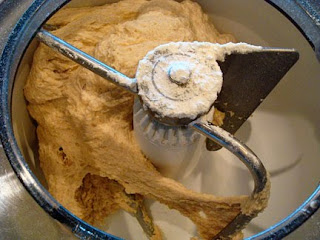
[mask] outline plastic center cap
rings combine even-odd
[[[184,85],[190,80],[191,74],[190,64],[189,64],[185,62],[176,62],[172,64],[171,65],[168,72],[169,78],[172,82],[177,84],[180,85]]]

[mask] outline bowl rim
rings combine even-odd
[[[35,200],[47,213],[67,227],[79,238],[88,239],[105,239],[116,240],[120,238],[102,231],[85,222],[74,215],[57,202],[45,188],[41,184],[35,175],[33,174],[20,151],[14,136],[11,121],[11,99],[14,80],[21,60],[29,44],[44,21],[71,0],[58,0],[54,1],[42,0],[35,0],[18,21],[11,32],[2,52],[0,62],[0,138],[7,157],[14,171],[19,179],[26,189]],[[296,229],[311,217],[317,210],[320,206],[320,185],[318,185],[312,194],[294,211],[282,220],[266,230],[246,239],[281,239]],[[277,0],[267,0],[267,2],[284,14],[301,31],[313,48],[319,60],[319,47],[318,43],[313,41],[314,36],[303,30],[299,23],[300,16],[298,20],[287,12],[283,10],[283,6],[279,5]],[[315,25],[314,18],[304,18],[303,21]],[[290,7],[295,7],[301,9],[297,4]]]

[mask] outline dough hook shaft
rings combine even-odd
[[[131,92],[137,94],[137,88],[136,79],[130,78],[119,72],[107,65],[87,54],[75,47],[45,30],[41,29],[36,36],[38,40],[50,47],[58,51],[65,56],[100,76],[108,80],[117,85],[122,87]]]
[[[267,189],[268,175],[262,163],[252,150],[238,140],[231,134],[219,127],[215,126],[209,122],[196,122],[189,124],[189,127],[202,134],[216,143],[225,148],[238,157],[246,166],[249,170],[254,180],[254,188],[253,192],[251,196],[253,198],[257,195],[263,195],[263,191]],[[224,228],[213,240],[222,238],[224,239],[231,235],[235,232],[239,231],[254,218],[259,211],[254,210],[249,214],[240,213],[237,217]],[[268,200],[262,197],[260,201],[266,201]]]
[[[246,166],[249,170],[254,180],[254,193],[258,193],[262,191],[265,187],[267,180],[267,174],[265,169],[258,157],[253,153],[253,151],[243,144],[232,135],[226,131],[221,128],[216,126],[209,122],[205,123],[199,122],[189,124],[194,130],[195,130],[209,138],[227,149],[239,158]]]

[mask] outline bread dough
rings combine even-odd
[[[241,210],[241,205],[249,198],[245,196],[235,197],[221,197],[193,192],[174,180],[163,177],[141,152],[133,136],[132,121],[133,95],[103,79],[40,43],[35,53],[32,67],[26,84],[24,93],[29,103],[28,110],[37,123],[37,134],[39,141],[39,154],[41,166],[45,175],[50,193],[65,207],[79,217],[93,224],[118,210],[123,209],[144,220],[142,226],[150,239],[161,239],[161,233],[153,223],[144,206],[144,198],[157,200],[191,219],[196,225],[200,236],[204,239],[210,239],[229,223]],[[55,28],[54,34],[129,76],[134,77],[138,62],[149,51],[161,44],[173,41],[204,41],[222,43],[235,41],[231,35],[218,33],[198,4],[188,0],[178,3],[171,0],[125,0],[117,3],[94,7],[70,8],[63,8],[49,20],[48,24]]]

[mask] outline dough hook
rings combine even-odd
[[[215,126],[211,122],[194,121],[195,119],[184,118],[182,121],[176,118],[165,117],[161,116],[156,112],[149,108],[147,108],[148,112],[157,120],[165,124],[172,125],[185,125],[204,135],[208,138],[221,146],[226,148],[243,162],[249,170],[254,180],[254,189],[250,198],[253,201],[258,198],[260,202],[266,203],[267,199],[266,194],[269,190],[268,175],[262,163],[256,155],[245,145],[228,132],[219,127]],[[134,94],[138,94],[141,89],[139,89],[139,82],[134,78],[130,78],[101,62],[71,45],[61,39],[42,29],[36,35],[37,39],[48,46],[58,51],[62,54],[93,72],[119,86]],[[257,208],[248,213],[239,213],[237,217],[222,230],[214,239],[226,238],[235,232],[243,229],[248,222],[254,217],[256,216],[261,209]],[[141,102],[145,102],[143,98]],[[205,113],[201,113],[198,117]]]

